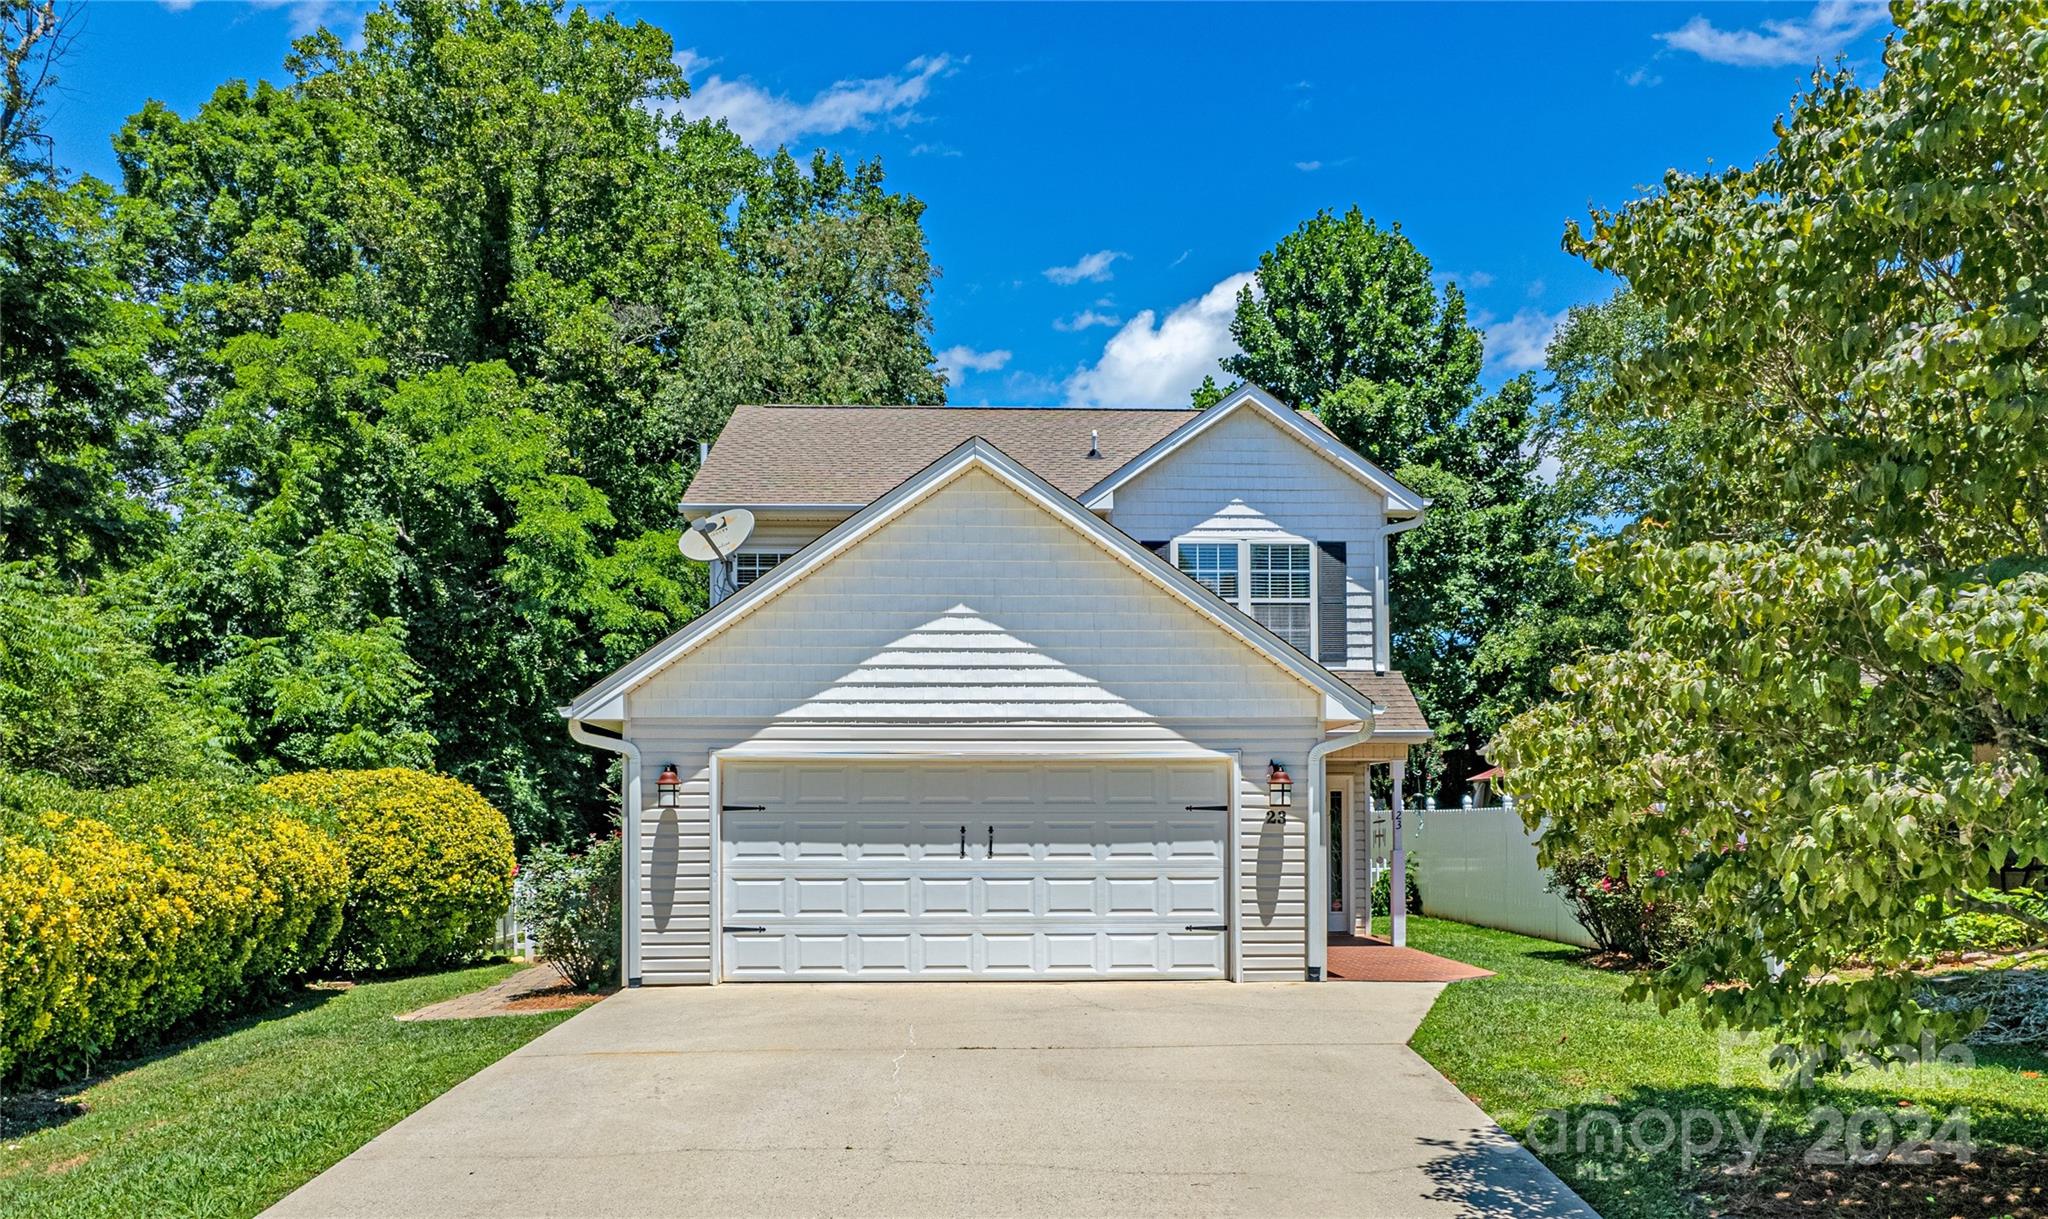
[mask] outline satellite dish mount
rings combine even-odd
[[[730,557],[751,532],[754,525],[753,513],[737,508],[703,517],[691,523],[679,539],[679,549],[686,558],[710,563]]]

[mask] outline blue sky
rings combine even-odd
[[[1754,162],[1815,59],[1845,55],[1862,74],[1876,71],[1888,22],[1882,8],[1856,0],[1788,4],[1100,5],[790,5],[617,3],[616,12],[668,30],[696,91],[691,112],[723,115],[748,140],[883,156],[893,185],[921,197],[938,280],[933,345],[956,378],[952,400],[969,403],[1177,404],[1227,350],[1230,301],[1261,253],[1316,209],[1358,206],[1383,223],[1398,221],[1442,274],[1461,283],[1488,335],[1489,382],[1539,365],[1543,341],[1570,304],[1602,298],[1610,285],[1558,246],[1565,220],[1624,202],[1669,170]],[[49,124],[65,167],[112,176],[111,133],[150,97],[189,114],[226,78],[279,78],[290,38],[318,23],[352,33],[361,7],[317,0],[265,3],[91,3]]]

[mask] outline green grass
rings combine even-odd
[[[1571,1136],[1560,1151],[1538,1145],[1538,1154],[1607,1219],[1655,1219],[1712,1214],[1792,1214],[1800,1198],[1854,1213],[1927,1215],[2037,1213],[2048,1198],[2048,1082],[2040,1055],[1975,1050],[1975,1064],[1862,1070],[1803,1095],[1787,1092],[1765,1060],[1766,1047],[1706,1031],[1688,1008],[1660,1017],[1653,1003],[1625,1000],[1626,977],[1582,965],[1576,949],[1503,932],[1429,919],[1412,919],[1410,945],[1496,971],[1497,977],[1450,985],[1412,1041],[1412,1046],[1514,1135],[1524,1137],[1538,1113],[1563,1110]],[[1820,1106],[1879,1112],[1900,1131],[1926,1117],[1936,1127],[1966,1109],[1970,1134],[1990,1154],[1965,1173],[1950,1156],[1930,1165],[1808,1165],[1805,1153],[1827,1132],[1807,1119]],[[1747,1130],[1769,1121],[1756,1173],[1722,1171],[1738,1158],[1732,1143],[1690,1158],[1674,1148],[1646,1156],[1624,1141],[1620,1152],[1580,1151],[1576,1140],[1588,1114],[1606,1109],[1627,1125],[1655,1108],[1677,1116],[1689,1109],[1739,1118]],[[1873,1146],[1884,1137],[1874,1116],[1862,1128]],[[1547,1116],[1535,1128],[1545,1144],[1558,1124]],[[1658,1142],[1657,1118],[1645,1118],[1645,1142]],[[1986,1190],[2001,1183],[2025,1196]],[[1696,1130],[1704,1144],[1709,1130],[1702,1119]]]
[[[245,1019],[213,1035],[144,1059],[63,1097],[86,1107],[82,1115],[0,1141],[0,1214],[63,1219],[74,1216],[245,1216],[257,1213],[450,1087],[568,1017],[567,1012],[456,1021],[399,1023],[391,1016],[482,988],[522,967],[503,964],[355,986],[347,991],[306,991],[288,1005]]]

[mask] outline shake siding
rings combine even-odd
[[[1110,521],[1133,538],[1165,539],[1189,536],[1292,536],[1314,541],[1343,541],[1347,549],[1346,605],[1349,660],[1344,667],[1378,668],[1375,607],[1384,557],[1384,498],[1249,409],[1221,421],[1117,490]]]
[[[1305,826],[1298,808],[1283,826],[1264,826],[1266,762],[1299,767],[1321,735],[1322,696],[984,472],[970,471],[714,637],[630,694],[624,734],[638,747],[647,775],[673,762],[684,779],[679,809],[643,809],[636,861],[640,887],[641,977],[647,985],[710,981],[713,849],[709,825],[710,753],[748,740],[896,740],[973,749],[1029,747],[1051,752],[1070,746],[1181,740],[1240,757],[1239,906],[1243,976],[1248,980],[1300,980],[1306,967]]]

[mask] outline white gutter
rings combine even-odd
[[[638,969],[640,963],[639,872],[641,759],[637,747],[624,737],[592,730],[579,719],[569,719],[568,728],[572,739],[597,749],[618,753],[622,756],[621,813],[621,985],[631,988],[642,984]]]
[[[1310,981],[1322,981],[1327,975],[1329,904],[1328,816],[1326,800],[1326,757],[1334,751],[1364,742],[1372,736],[1372,722],[1368,718],[1355,729],[1326,739],[1309,750],[1306,769],[1310,789],[1306,810],[1308,930],[1307,961]]]

